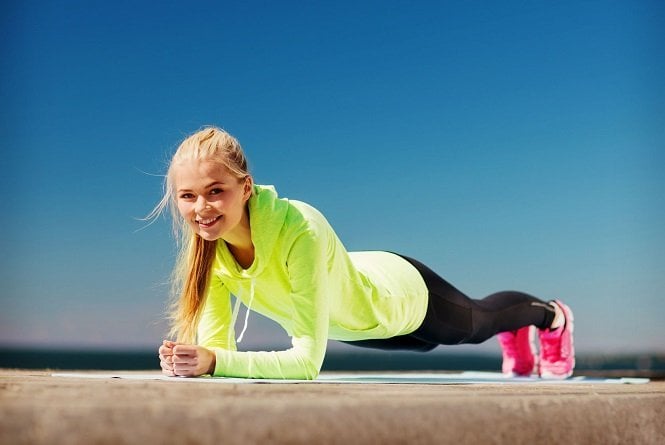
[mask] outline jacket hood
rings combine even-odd
[[[285,222],[289,205],[287,199],[280,199],[274,187],[270,186],[254,185],[253,193],[248,202],[251,234],[252,240],[255,250],[255,256],[252,265],[247,269],[242,269],[235,260],[224,241],[219,240],[217,244],[217,260],[216,269],[223,274],[235,278],[251,278],[257,276],[269,263],[279,236]]]

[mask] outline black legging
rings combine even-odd
[[[551,305],[533,296],[518,291],[505,291],[492,294],[481,300],[471,299],[457,289],[419,261],[400,255],[414,266],[421,274],[429,291],[428,306],[424,320],[418,329],[409,334],[385,339],[376,339],[345,342],[357,346],[389,350],[430,351],[440,344],[451,345],[466,343],[481,343],[500,332],[513,331],[528,325],[534,325],[540,329],[549,328],[554,318],[555,312]]]

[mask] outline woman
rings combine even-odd
[[[497,334],[503,350],[503,372],[510,375],[530,375],[534,370],[546,378],[566,378],[572,374],[574,364],[572,311],[560,301],[546,302],[520,292],[500,292],[479,300],[470,299],[417,260],[389,252],[347,252],[321,212],[302,202],[280,198],[273,187],[255,185],[247,167],[246,158],[237,140],[222,130],[211,126],[195,133],[182,142],[172,159],[166,176],[164,197],[150,216],[155,217],[170,205],[183,241],[174,274],[174,298],[171,333],[178,341],[165,340],[158,350],[163,373],[172,376],[212,375],[254,378],[315,379],[320,371],[329,338],[364,347],[428,351],[440,344],[480,343]],[[292,338],[292,348],[284,351],[237,352],[234,327],[241,301],[248,307],[240,340],[246,328],[250,308],[278,322]],[[540,352],[537,356],[531,341],[532,325],[539,329]],[[236,305],[232,308],[230,295],[236,296]]]

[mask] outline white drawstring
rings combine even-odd
[[[228,330],[227,345],[231,345],[232,338],[233,328],[235,325],[240,307],[240,299],[236,296],[232,314],[230,329]]]
[[[248,326],[248,319],[252,304],[254,296],[254,279],[252,277],[250,287],[250,297],[247,309],[245,316],[243,328],[240,334],[237,339],[236,343],[240,343]],[[237,316],[237,311],[234,307],[234,321]],[[239,310],[238,300],[237,299],[236,306]]]

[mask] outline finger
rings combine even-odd
[[[179,344],[175,346],[174,345],[173,350],[174,354],[182,356],[189,355],[193,355],[197,352],[196,346],[192,345],[185,345]]]
[[[195,358],[179,358],[175,357],[171,365],[175,368],[179,368],[181,369],[189,367],[189,368],[197,366],[199,361]]]
[[[163,340],[163,346],[164,346],[168,348],[172,348],[178,344],[180,344],[179,343],[169,340]]]
[[[184,376],[188,377],[195,376],[196,374],[196,368],[191,366],[181,367],[176,366],[174,370],[174,374],[178,376]]]
[[[188,370],[192,369],[192,367],[191,366],[179,365],[175,365],[174,363],[173,370],[174,374],[177,375],[185,375]]]
[[[159,363],[169,366],[173,367],[173,362],[171,357],[169,357],[159,361],[161,362]]]
[[[198,363],[198,359],[197,357],[187,356],[173,356],[172,359],[172,363],[175,365],[181,365],[179,366],[190,365],[194,366]]]
[[[164,372],[165,371],[174,372],[173,365],[164,362],[160,362],[160,366]]]
[[[168,348],[164,346],[161,346],[158,351],[159,351],[160,354],[165,355],[171,355],[173,354],[173,350],[172,348]]]
[[[161,373],[170,377],[174,377],[177,375],[171,370],[167,370],[163,369]]]

